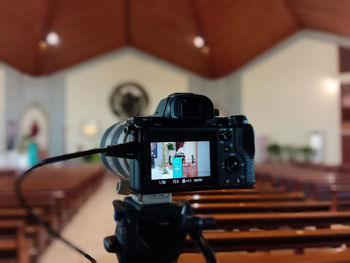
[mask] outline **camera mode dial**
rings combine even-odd
[[[223,141],[227,141],[231,140],[232,136],[231,132],[227,131],[221,131],[219,135],[221,140]]]

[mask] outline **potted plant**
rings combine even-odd
[[[273,161],[277,161],[281,159],[282,155],[282,150],[280,145],[276,143],[272,143],[267,146],[267,150],[269,157],[269,159]]]
[[[299,149],[299,150],[302,156],[303,161],[307,163],[308,162],[310,162],[315,152],[314,151],[310,146],[304,146]]]
[[[298,149],[294,146],[288,145],[284,145],[286,146],[282,146],[281,148],[283,159],[288,162],[292,162],[296,161],[297,157]]]
[[[174,143],[170,142],[166,144],[166,160],[168,160],[169,162],[170,158],[172,158],[174,156],[176,151],[175,152],[175,147]]]

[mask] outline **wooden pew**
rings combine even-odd
[[[332,206],[332,201],[319,201],[307,200],[305,201],[300,201],[272,202],[247,202],[225,203],[192,203],[191,206],[195,214],[202,214],[225,213],[258,213],[281,212],[291,212],[314,211],[329,211]]]
[[[306,230],[278,230],[260,231],[238,232],[207,232],[203,233],[204,237],[211,245],[216,252],[239,251],[266,251],[276,249],[294,249],[298,253],[303,253],[304,248],[334,247],[338,247],[344,244],[349,245],[350,243],[350,228],[346,229],[328,229]],[[193,242],[188,236],[185,247],[182,251],[187,252],[199,251]]]
[[[333,185],[329,187],[332,195],[333,206],[333,210],[335,211],[342,210],[350,210],[350,185]]]
[[[23,185],[24,193],[28,202],[38,210],[39,209],[43,218],[51,223],[56,230],[60,230],[83,202],[85,202],[102,181],[103,175],[105,170],[100,166],[85,166],[83,167],[74,167],[64,168],[46,167],[35,172],[25,180]],[[0,178],[0,218],[12,220],[17,219],[22,219],[26,222],[25,233],[30,238],[32,245],[31,252],[34,248],[38,253],[42,253],[51,239],[48,236],[41,227],[37,225],[31,220],[23,209],[19,208],[20,205],[14,192],[16,176],[5,176]]]
[[[201,195],[203,194],[185,195],[173,196],[173,200],[178,201],[187,201],[193,203],[212,203],[223,202],[227,203],[236,202],[240,202],[273,201],[297,201],[304,200],[305,196],[304,193],[268,193],[266,194],[252,194],[248,195],[240,194],[242,195],[237,194],[227,195]]]
[[[278,185],[278,183],[298,181],[302,183],[313,182],[327,183],[330,184],[338,182],[345,183],[349,183],[350,179],[348,173],[334,172],[329,172],[316,170],[312,170],[298,167],[293,165],[287,164],[265,164],[256,166],[256,176],[262,180],[270,182],[273,185]]]
[[[46,220],[48,220],[55,229],[59,229],[59,212],[60,202],[64,197],[64,193],[60,192],[48,192],[40,193],[40,192],[28,194],[26,196],[27,202],[33,206],[42,210],[43,215]],[[16,195],[13,193],[0,193],[0,208],[16,208],[21,207]]]
[[[208,216],[216,218],[216,229],[234,230],[233,229],[247,230],[255,228],[268,229],[275,229],[283,227],[296,228],[302,228],[311,226],[319,228],[329,228],[333,224],[350,225],[350,211],[335,212],[328,211],[324,212],[310,212],[288,213],[258,213],[240,214],[242,213],[234,214],[215,214],[197,215],[200,216]]]
[[[17,263],[29,263],[30,261],[29,247],[28,243],[25,238],[24,232],[25,222],[20,220],[0,220],[0,256],[1,254],[0,262],[4,262],[12,258],[15,258]]]
[[[197,215],[212,216],[217,220],[217,230],[205,232],[205,236],[214,247],[214,251],[257,251],[261,250],[266,251],[280,249],[292,249],[297,253],[303,253],[305,248],[331,247],[338,247],[344,244],[350,245],[350,228],[342,229],[329,229],[332,224],[350,225],[350,212],[331,212],[332,207],[332,201],[321,201],[297,199],[299,201],[291,201],[282,198],[285,193],[281,193],[280,199],[276,193],[276,198],[279,202],[262,200],[256,201],[259,194],[250,192],[244,193],[217,193],[212,190],[208,192],[193,192],[189,194],[175,194],[173,198],[180,201],[190,201],[193,209]],[[322,173],[318,179],[319,173],[312,173],[306,176],[303,175],[304,169],[291,169],[285,174],[283,165],[272,177],[268,177],[267,183],[272,183],[278,187],[282,186],[289,190],[300,190],[310,185],[323,186],[327,185],[330,178],[340,185],[350,184],[350,177],[343,174],[335,174]],[[185,252],[196,251],[192,242],[188,240]],[[309,226],[316,227],[316,230],[308,230],[302,229]],[[236,261],[235,257],[229,256],[227,262]],[[236,232],[231,230],[255,230],[248,232]],[[296,176],[289,181],[289,177],[297,170]],[[268,231],[257,231],[256,228],[269,229]],[[279,228],[287,228],[290,230],[275,230]],[[264,262],[273,262],[270,257]],[[339,263],[346,257],[340,256]],[[322,262],[320,261],[312,261],[310,255],[309,262]],[[237,198],[246,198],[244,202]],[[305,211],[301,213],[291,213],[291,212]],[[300,256],[300,259],[306,259],[307,257]],[[249,201],[248,195],[253,196]],[[290,183],[295,188],[290,188]],[[265,179],[261,175],[259,179]]]
[[[342,187],[346,186],[350,189],[350,178],[349,173],[339,172],[329,172],[321,170],[313,170],[293,165],[279,164],[266,164],[257,166],[256,169],[257,177],[263,180],[268,181],[272,184],[282,186],[287,190],[292,191],[302,191],[312,198],[319,200],[331,200],[332,196],[330,188],[333,187]]]
[[[61,168],[49,167],[45,167],[35,172],[24,181],[23,188],[24,194],[30,196],[38,193],[50,195],[50,192],[55,193],[56,196],[60,196],[59,206],[58,211],[59,209],[60,220],[59,225],[62,226],[69,220],[78,209],[82,203],[86,201],[93,192],[101,184],[105,169],[99,165],[87,165],[79,167],[67,167]],[[0,192],[5,193],[13,193],[15,188],[15,178],[0,178]]]
[[[0,168],[0,177],[3,178],[16,178],[17,174],[17,171],[15,169],[7,168]]]
[[[0,208],[0,220],[8,220],[6,221],[15,220],[20,220],[25,222],[25,235],[30,242],[31,246],[31,250],[34,254],[38,254],[38,255],[44,251],[47,245],[49,240],[48,235],[41,226],[38,226],[36,222],[33,221],[33,218],[30,217],[25,209],[16,207],[14,208]],[[34,213],[46,219],[41,209],[34,209]]]
[[[348,249],[340,252],[333,249],[317,249],[312,251],[308,251],[303,254],[291,254],[290,252],[286,252],[274,251],[270,253],[262,252],[249,253],[243,252],[226,252],[216,253],[216,256],[219,263],[230,263],[234,262],[243,263],[272,263],[276,262],[291,263],[344,263],[349,262],[350,254],[350,250]],[[196,253],[185,253],[180,255],[179,260],[178,258],[177,263],[205,263],[203,255]]]
[[[254,188],[244,189],[225,189],[213,190],[191,191],[173,193],[173,196],[192,195],[198,194],[201,195],[232,195],[232,194],[236,195],[240,195],[244,194],[245,195],[254,194],[275,193],[275,194],[280,193],[286,193],[286,191],[281,187],[273,187],[269,184],[263,184],[257,183]]]

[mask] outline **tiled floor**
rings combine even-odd
[[[112,200],[119,198],[123,198],[115,193],[115,187],[117,178],[111,176],[106,179],[98,190],[87,202],[65,228],[62,235],[95,258],[97,262],[106,263],[114,263],[118,261],[114,254],[110,254],[105,251],[103,245],[103,239],[105,236],[113,234],[115,229],[115,223],[113,219],[113,213]],[[54,241],[52,244],[41,257],[39,263],[60,263],[64,262],[69,263],[86,263],[89,261],[76,252],[70,249],[59,241]]]

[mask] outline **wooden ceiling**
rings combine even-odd
[[[350,0],[179,0],[16,0],[0,1],[0,60],[25,73],[36,76],[49,74],[87,60],[110,51],[119,49],[126,46],[131,46],[205,77],[216,78],[227,75],[299,30],[306,28],[320,30],[350,36]],[[48,32],[56,32],[61,40],[56,46],[46,44],[45,40]],[[199,35],[205,39],[205,48],[194,47],[193,38]]]

